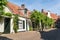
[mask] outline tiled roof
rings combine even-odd
[[[60,15],[58,15],[58,18],[60,18]]]
[[[51,18],[55,20],[59,19],[58,18],[58,16],[54,13],[50,13]],[[43,9],[43,13],[46,15],[48,15],[48,11],[44,10]]]
[[[24,17],[24,13],[23,12],[18,10],[19,9],[24,9],[19,6],[9,2],[8,1],[7,5],[9,9],[14,13],[12,14],[18,14],[23,17]],[[28,9],[26,17],[29,17],[30,15],[30,11]]]
[[[52,13],[50,15],[52,19],[57,20],[58,18],[58,16],[56,14]]]

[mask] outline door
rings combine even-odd
[[[4,33],[10,33],[10,18],[5,18],[4,21]]]
[[[18,24],[19,28],[19,31],[24,31],[25,29],[25,21],[23,20],[19,20]]]

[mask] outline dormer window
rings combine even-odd
[[[18,9],[20,13],[21,11],[26,17],[28,9],[24,7],[26,6],[23,4],[22,4],[20,9]]]
[[[24,10],[24,14],[27,14],[28,9],[26,7]]]
[[[23,5],[22,3],[21,8],[23,8],[24,10],[25,7],[24,3]]]

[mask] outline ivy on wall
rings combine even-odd
[[[12,13],[6,12],[8,13],[3,13],[2,15],[10,17],[12,16]]]
[[[18,16],[20,15],[14,14],[8,12],[6,13],[1,14],[4,16],[11,17],[13,16],[11,15],[15,16],[13,18],[14,25],[13,28],[15,33],[17,33],[18,27]],[[0,16],[0,20],[2,17],[3,16]]]
[[[12,14],[14,16],[13,19],[13,24],[14,24],[13,28],[15,33],[17,33],[18,27],[18,19],[19,15],[15,14],[13,14],[8,12],[6,13],[1,14],[4,16],[12,17]],[[3,16],[0,16],[0,20],[2,17]]]
[[[17,33],[18,27],[18,15],[15,14],[13,20],[14,24],[13,28],[15,33]]]
[[[5,16],[12,17],[12,15],[15,17],[13,19],[14,23],[14,27],[13,28],[15,32],[16,33],[18,29],[18,15],[15,15],[14,13],[14,15],[10,13],[9,12],[5,13],[4,10],[4,6],[6,6],[7,2],[7,0],[0,0],[0,19],[2,19],[2,15]]]
[[[8,1],[6,0],[0,0],[0,15],[4,13],[4,5],[5,7]]]

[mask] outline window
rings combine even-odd
[[[25,29],[25,21],[23,20],[19,20],[18,25],[20,30],[21,29]]]
[[[25,21],[23,21],[23,29],[25,29]]]
[[[26,7],[24,10],[24,14],[26,15],[28,10]]]

